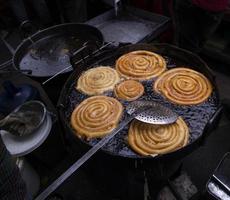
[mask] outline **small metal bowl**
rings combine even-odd
[[[27,135],[32,133],[34,132],[41,126],[45,119],[47,112],[45,105],[42,102],[38,101],[29,101],[25,103],[16,108],[10,115],[13,115],[17,117],[22,119],[22,125],[24,125],[24,127],[20,126],[20,123],[17,123],[17,119],[15,124],[9,127],[8,131],[14,135],[21,136]]]

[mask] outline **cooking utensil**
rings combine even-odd
[[[136,119],[145,123],[156,124],[161,124],[159,125],[175,123],[174,122],[177,120],[178,116],[176,113],[166,107],[161,105],[161,104],[151,101],[135,101],[131,103],[126,107],[128,115],[136,114],[135,113],[141,108],[149,108],[149,110],[145,110],[145,112],[142,112],[136,115],[135,117]]]
[[[72,53],[82,47],[83,44],[90,41],[95,43],[96,45],[101,46],[103,42],[103,37],[100,31],[96,28],[85,24],[71,23],[62,24],[50,27],[34,34],[27,38],[19,45],[15,51],[9,45],[4,39],[4,41],[9,49],[10,49],[13,56],[12,61],[14,68],[18,70],[32,70],[32,74],[28,75],[37,79],[45,77],[48,78],[66,67],[70,66],[69,54]],[[93,51],[97,48],[95,45],[93,50],[91,45],[85,53],[89,54],[88,53]],[[69,72],[73,69],[71,69],[62,72],[65,73]],[[79,55],[79,60],[81,57]]]
[[[26,155],[30,153],[41,145],[46,139],[48,137],[52,127],[53,120],[51,119],[51,115],[47,112],[46,116],[43,123],[38,127],[38,129],[33,132],[33,134],[26,135],[22,136],[18,136],[14,135],[9,132],[2,130],[0,130],[0,134],[5,145],[10,154],[15,157],[21,157]]]
[[[126,119],[121,122],[117,128],[108,135],[103,138],[94,146],[87,152],[78,160],[66,171],[50,185],[39,195],[38,196],[35,200],[43,200],[48,197],[48,195],[52,193],[55,190],[70,176],[79,168],[110,140],[117,134],[130,122],[135,118],[138,120],[143,121],[146,123],[155,124],[167,124],[172,123],[176,121],[178,117],[177,114],[176,114],[166,107],[154,102],[142,101],[138,101],[136,102],[134,101],[127,107],[129,115]]]
[[[32,69],[32,73],[31,76],[36,77],[49,77],[53,75],[66,67],[70,66],[69,54],[73,53],[80,48],[81,48],[84,43],[92,41],[100,47],[103,41],[103,37],[99,30],[91,26],[83,24],[71,23],[54,26],[40,31],[29,37],[23,42],[17,48],[13,58],[13,63],[16,68],[23,69]],[[91,45],[90,49],[87,49],[87,55],[91,50],[91,52],[97,48],[95,45],[93,50]],[[72,70],[72,69],[65,71],[66,73]],[[81,57],[79,55],[79,60]]]
[[[71,65],[67,67],[58,72],[46,80],[42,83],[44,85],[48,82],[50,81],[57,76],[65,71],[69,71],[67,70],[72,69],[72,65]],[[96,54],[97,53],[108,46],[112,44],[112,42],[108,43],[102,46],[95,51],[91,53],[93,54]],[[90,55],[88,55],[86,56],[80,60],[79,60],[76,62],[73,63],[78,64],[82,62],[86,59],[90,57]],[[86,47],[86,46],[83,45],[82,49]],[[76,54],[78,52],[75,52],[75,56]]]
[[[137,154],[129,148],[125,139],[129,126],[125,127],[121,132],[114,137],[101,149],[104,153],[115,156],[113,159],[117,158],[127,160],[127,158],[140,159],[162,160],[163,159],[180,159],[197,148],[206,137],[209,132],[214,128],[220,115],[222,108],[219,99],[218,90],[215,83],[215,80],[211,72],[205,63],[200,58],[188,51],[166,44],[137,44],[135,45],[129,45],[118,48],[114,48],[110,53],[102,53],[84,64],[80,64],[75,67],[75,70],[67,80],[63,88],[59,99],[58,106],[61,122],[63,123],[66,133],[66,137],[72,148],[74,151],[78,146],[78,151],[87,147],[91,147],[97,144],[98,140],[94,139],[89,141],[76,137],[70,123],[70,116],[76,105],[77,105],[89,96],[83,94],[75,89],[76,81],[83,72],[99,65],[114,66],[117,59],[122,55],[131,51],[140,50],[145,50],[155,52],[161,54],[166,59],[168,69],[178,66],[190,66],[194,69],[204,74],[211,82],[213,86],[213,93],[207,101],[201,104],[192,106],[183,106],[174,104],[170,102],[162,96],[153,91],[153,84],[154,80],[142,81],[143,86],[145,87],[145,91],[140,100],[145,100],[158,102],[174,111],[183,118],[189,128],[190,135],[189,142],[186,146],[174,152],[153,157],[144,157]],[[130,103],[123,101],[121,102],[125,108]],[[105,94],[109,96],[113,96],[115,95],[111,92]]]
[[[80,52],[74,56],[77,61],[94,51],[103,44],[103,37],[100,31],[96,28],[85,24],[71,23],[62,24],[50,27],[34,34],[22,41],[15,51],[13,55],[12,62],[14,68],[21,70],[32,70],[32,74],[25,74],[31,77],[35,80],[41,83],[48,79],[50,77],[61,71],[58,77],[44,87],[45,91],[47,91],[50,98],[53,103],[56,104],[62,86],[68,77],[70,73],[73,69],[70,62],[70,55],[74,54],[74,52],[81,48],[85,42],[94,43],[94,46],[90,45],[89,48],[85,48]],[[1,66],[4,68],[7,66]],[[67,69],[65,68],[70,67]]]
[[[0,128],[4,130],[6,130],[13,134],[18,136],[22,136],[27,135],[35,131],[43,122],[46,115],[46,109],[44,105],[44,104],[39,101],[30,101],[21,105],[17,108],[11,113],[2,120],[0,122]]]
[[[116,42],[117,44],[122,43],[130,43],[134,44],[142,42],[150,42],[157,37],[168,28],[170,20],[168,17],[159,15],[157,14],[126,5],[125,1],[115,2],[114,0],[114,8],[105,12],[100,15],[93,18],[86,22],[88,24],[94,26],[99,29],[102,33],[104,37],[105,42]]]

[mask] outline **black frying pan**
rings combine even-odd
[[[13,59],[12,60],[14,68],[18,70],[32,70],[32,72],[29,76],[40,78],[45,78],[52,76],[64,68],[70,66],[69,55],[76,51],[83,46],[86,42],[90,42],[95,44],[93,49],[91,44],[89,49],[84,53],[89,53],[89,51],[93,51],[97,46],[101,46],[103,42],[103,37],[100,31],[96,28],[89,25],[84,24],[72,23],[67,23],[54,26],[37,32],[26,39],[18,46],[13,55]],[[64,72],[72,71],[70,69]]]
[[[156,45],[139,44],[135,45],[131,45],[120,48],[115,52],[112,48],[112,53],[108,52],[98,56],[94,56],[88,63],[77,65],[75,70],[64,85],[58,104],[60,117],[66,131],[66,135],[70,137],[70,141],[75,141],[74,144],[78,147],[93,147],[89,150],[50,185],[40,194],[37,196],[36,200],[43,200],[56,189],[80,167],[100,149],[107,154],[119,157],[125,159],[125,161],[140,161],[140,163],[144,163],[142,159],[145,159],[145,163],[149,161],[160,161],[166,158],[174,158],[174,161],[183,157],[193,150],[194,150],[198,143],[205,135],[208,131],[208,128],[212,128],[216,121],[221,111],[221,106],[219,100],[218,92],[216,87],[214,78],[210,72],[206,64],[196,56],[188,52],[169,45]],[[124,54],[136,50],[145,50],[157,52],[164,56],[167,61],[168,68],[173,68],[177,66],[189,66],[206,75],[210,80],[214,86],[214,90],[208,100],[201,104],[193,106],[182,106],[173,104],[154,92],[152,88],[154,80],[142,81],[146,91],[140,99],[156,101],[169,107],[183,117],[190,129],[190,136],[188,145],[174,152],[167,154],[154,157],[145,157],[137,154],[129,148],[125,138],[126,138],[128,130],[128,125],[115,136],[108,135],[102,139],[92,139],[88,141],[81,139],[75,135],[75,131],[71,128],[70,121],[71,114],[75,107],[85,99],[89,97],[81,93],[75,89],[76,83],[79,77],[85,70],[101,65],[109,65],[113,67],[117,58]],[[106,165],[106,160],[98,161],[102,163],[102,167]],[[105,95],[114,96],[113,92],[109,92]],[[121,101],[124,106],[127,105],[127,102]],[[124,112],[124,119],[128,114]],[[151,162],[151,168],[151,169],[155,166]],[[108,141],[106,140],[108,137],[112,138]],[[131,160],[126,158],[135,158]],[[124,167],[124,163],[122,163],[122,168]],[[105,139],[107,143],[104,145]],[[115,160],[114,157],[110,160]]]
[[[146,50],[155,52],[163,55],[166,59],[168,68],[173,68],[177,66],[189,66],[202,73],[207,77],[208,77],[214,87],[211,97],[205,102],[201,104],[193,106],[184,106],[176,105],[168,101],[161,96],[155,94],[152,89],[152,81],[143,82],[145,89],[145,94],[140,98],[144,100],[151,100],[159,102],[169,107],[183,117],[190,129],[190,137],[188,145],[174,152],[167,154],[154,157],[144,157],[137,154],[129,148],[125,138],[128,131],[128,127],[125,128],[108,143],[102,148],[102,151],[108,154],[121,157],[138,159],[143,158],[160,159],[165,158],[182,157],[186,155],[197,147],[199,143],[205,136],[215,125],[221,110],[221,104],[219,100],[218,89],[217,91],[215,80],[211,72],[205,63],[197,56],[189,52],[167,44],[158,44],[154,45],[146,44],[138,44],[134,45],[130,45],[119,48],[113,53],[104,54],[92,59],[88,64],[76,66],[76,69],[68,79],[63,87],[59,101],[59,111],[60,117],[66,131],[67,136],[78,145],[92,147],[100,140],[96,139],[86,141],[75,136],[74,131],[71,127],[70,122],[70,117],[73,110],[77,104],[78,104],[88,96],[81,93],[75,89],[76,82],[82,72],[90,68],[100,65],[107,65],[114,66],[116,59],[122,55],[131,51],[140,50]],[[114,96],[112,92],[108,96]],[[122,102],[125,107],[126,102]]]

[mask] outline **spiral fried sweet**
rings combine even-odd
[[[167,125],[156,125],[144,123],[136,120],[132,121],[129,129],[128,136],[128,142],[132,149],[139,154],[144,156],[151,155],[165,154],[166,153],[172,152],[184,146],[188,143],[189,133],[188,127],[180,116],[175,123]]]
[[[94,68],[88,70],[82,74],[78,80],[76,89],[79,90],[84,93],[89,95],[93,95],[102,94],[106,91],[113,90],[115,85],[120,81],[120,79],[119,75],[115,70],[110,67],[106,66],[102,66]]]
[[[164,73],[158,78],[154,84],[154,90],[162,94],[168,99],[173,102],[182,105],[195,105],[203,102],[208,99],[212,92],[212,86],[209,80],[202,74],[194,70],[186,68],[176,68],[168,71]]]
[[[119,58],[116,62],[116,69],[121,76],[137,80],[147,80],[158,76],[163,73],[166,69],[166,63],[163,57],[155,53],[147,51],[141,50],[139,51],[135,51],[125,54]]]
[[[115,88],[114,92],[117,97],[124,100],[128,101],[132,101],[137,99],[141,96],[142,96],[144,92],[144,88],[142,84],[137,81],[133,80],[127,80],[125,81],[124,81],[115,86]]]
[[[89,98],[88,98],[81,102],[74,110],[71,116],[71,124],[74,129],[75,129],[77,137],[78,136],[82,136],[88,138],[88,139],[93,138],[102,137],[107,134],[111,132],[117,125],[122,115],[123,109],[121,103],[114,98],[105,96],[94,96]]]

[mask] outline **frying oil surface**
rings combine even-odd
[[[198,105],[188,106],[183,106],[174,104],[165,99],[165,98],[154,91],[152,86],[155,79],[153,79],[146,81],[142,81],[145,90],[144,93],[138,100],[148,100],[157,102],[162,104],[170,108],[183,118],[189,128],[190,134],[189,143],[195,141],[198,137],[202,135],[205,127],[209,120],[217,110],[218,104],[217,94],[215,88],[208,100],[203,103]],[[129,126],[126,126],[122,131],[113,138],[110,142],[105,145],[102,149],[111,153],[122,156],[135,157],[141,157],[132,151],[128,145],[126,140]],[[65,115],[66,115],[67,119],[70,119],[71,114],[77,104],[90,96],[88,96],[83,94],[75,89],[75,82],[71,86],[69,95],[66,96],[67,107]],[[189,66],[185,63],[182,63],[166,56],[167,65],[168,69],[176,67],[185,66]],[[116,58],[110,58],[102,63],[98,63],[93,66],[103,65],[107,65],[114,66]],[[83,141],[92,146],[96,144],[100,139],[93,139],[89,141]],[[104,94],[116,98],[113,92],[108,92]],[[120,101],[124,107],[129,103],[124,101]],[[123,119],[129,115],[125,112]],[[80,75],[80,74],[76,77],[76,81]]]

